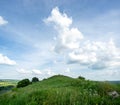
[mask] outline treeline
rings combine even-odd
[[[28,86],[30,84],[35,83],[33,82],[38,82],[40,80],[36,77],[33,77],[31,82],[29,79],[24,79],[18,82],[16,87],[18,88]]]
[[[5,90],[9,90],[13,88],[15,86],[11,85],[7,85],[9,86],[0,86],[0,91]]]

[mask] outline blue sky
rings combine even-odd
[[[120,0],[98,0],[100,1],[92,0],[56,0],[4,0],[0,0],[0,78],[15,79],[31,78],[35,76],[41,79],[57,74],[62,74],[74,77],[81,75],[88,79],[97,80],[120,80],[120,41],[120,29],[119,31],[120,23],[120,6],[119,8]]]

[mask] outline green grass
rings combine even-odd
[[[97,82],[93,81],[76,79],[65,76],[60,75],[56,75],[56,76],[51,77],[42,81],[35,83],[32,84],[23,88],[15,88],[5,94],[1,95],[0,98],[0,105],[120,105],[120,97],[114,99],[106,94],[110,91],[116,90],[119,94],[120,92],[120,85],[111,84],[104,82]]]

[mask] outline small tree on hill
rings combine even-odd
[[[78,75],[78,79],[86,80],[85,79],[85,77],[79,76]]]
[[[36,77],[33,77],[32,80],[32,82],[38,82],[40,80]]]
[[[24,79],[20,81],[19,81],[17,85],[17,89],[18,88],[27,86],[32,83],[28,80],[30,79]]]

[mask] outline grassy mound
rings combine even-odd
[[[0,105],[119,105],[120,103],[120,97],[116,98],[110,97],[108,94],[108,92],[113,91],[118,91],[116,92],[120,93],[120,86],[115,85],[104,82],[98,82],[86,80],[78,79],[76,79],[61,75],[58,75],[54,76],[36,83],[34,83],[26,87],[22,88],[15,88],[11,91],[5,94],[0,96]]]

